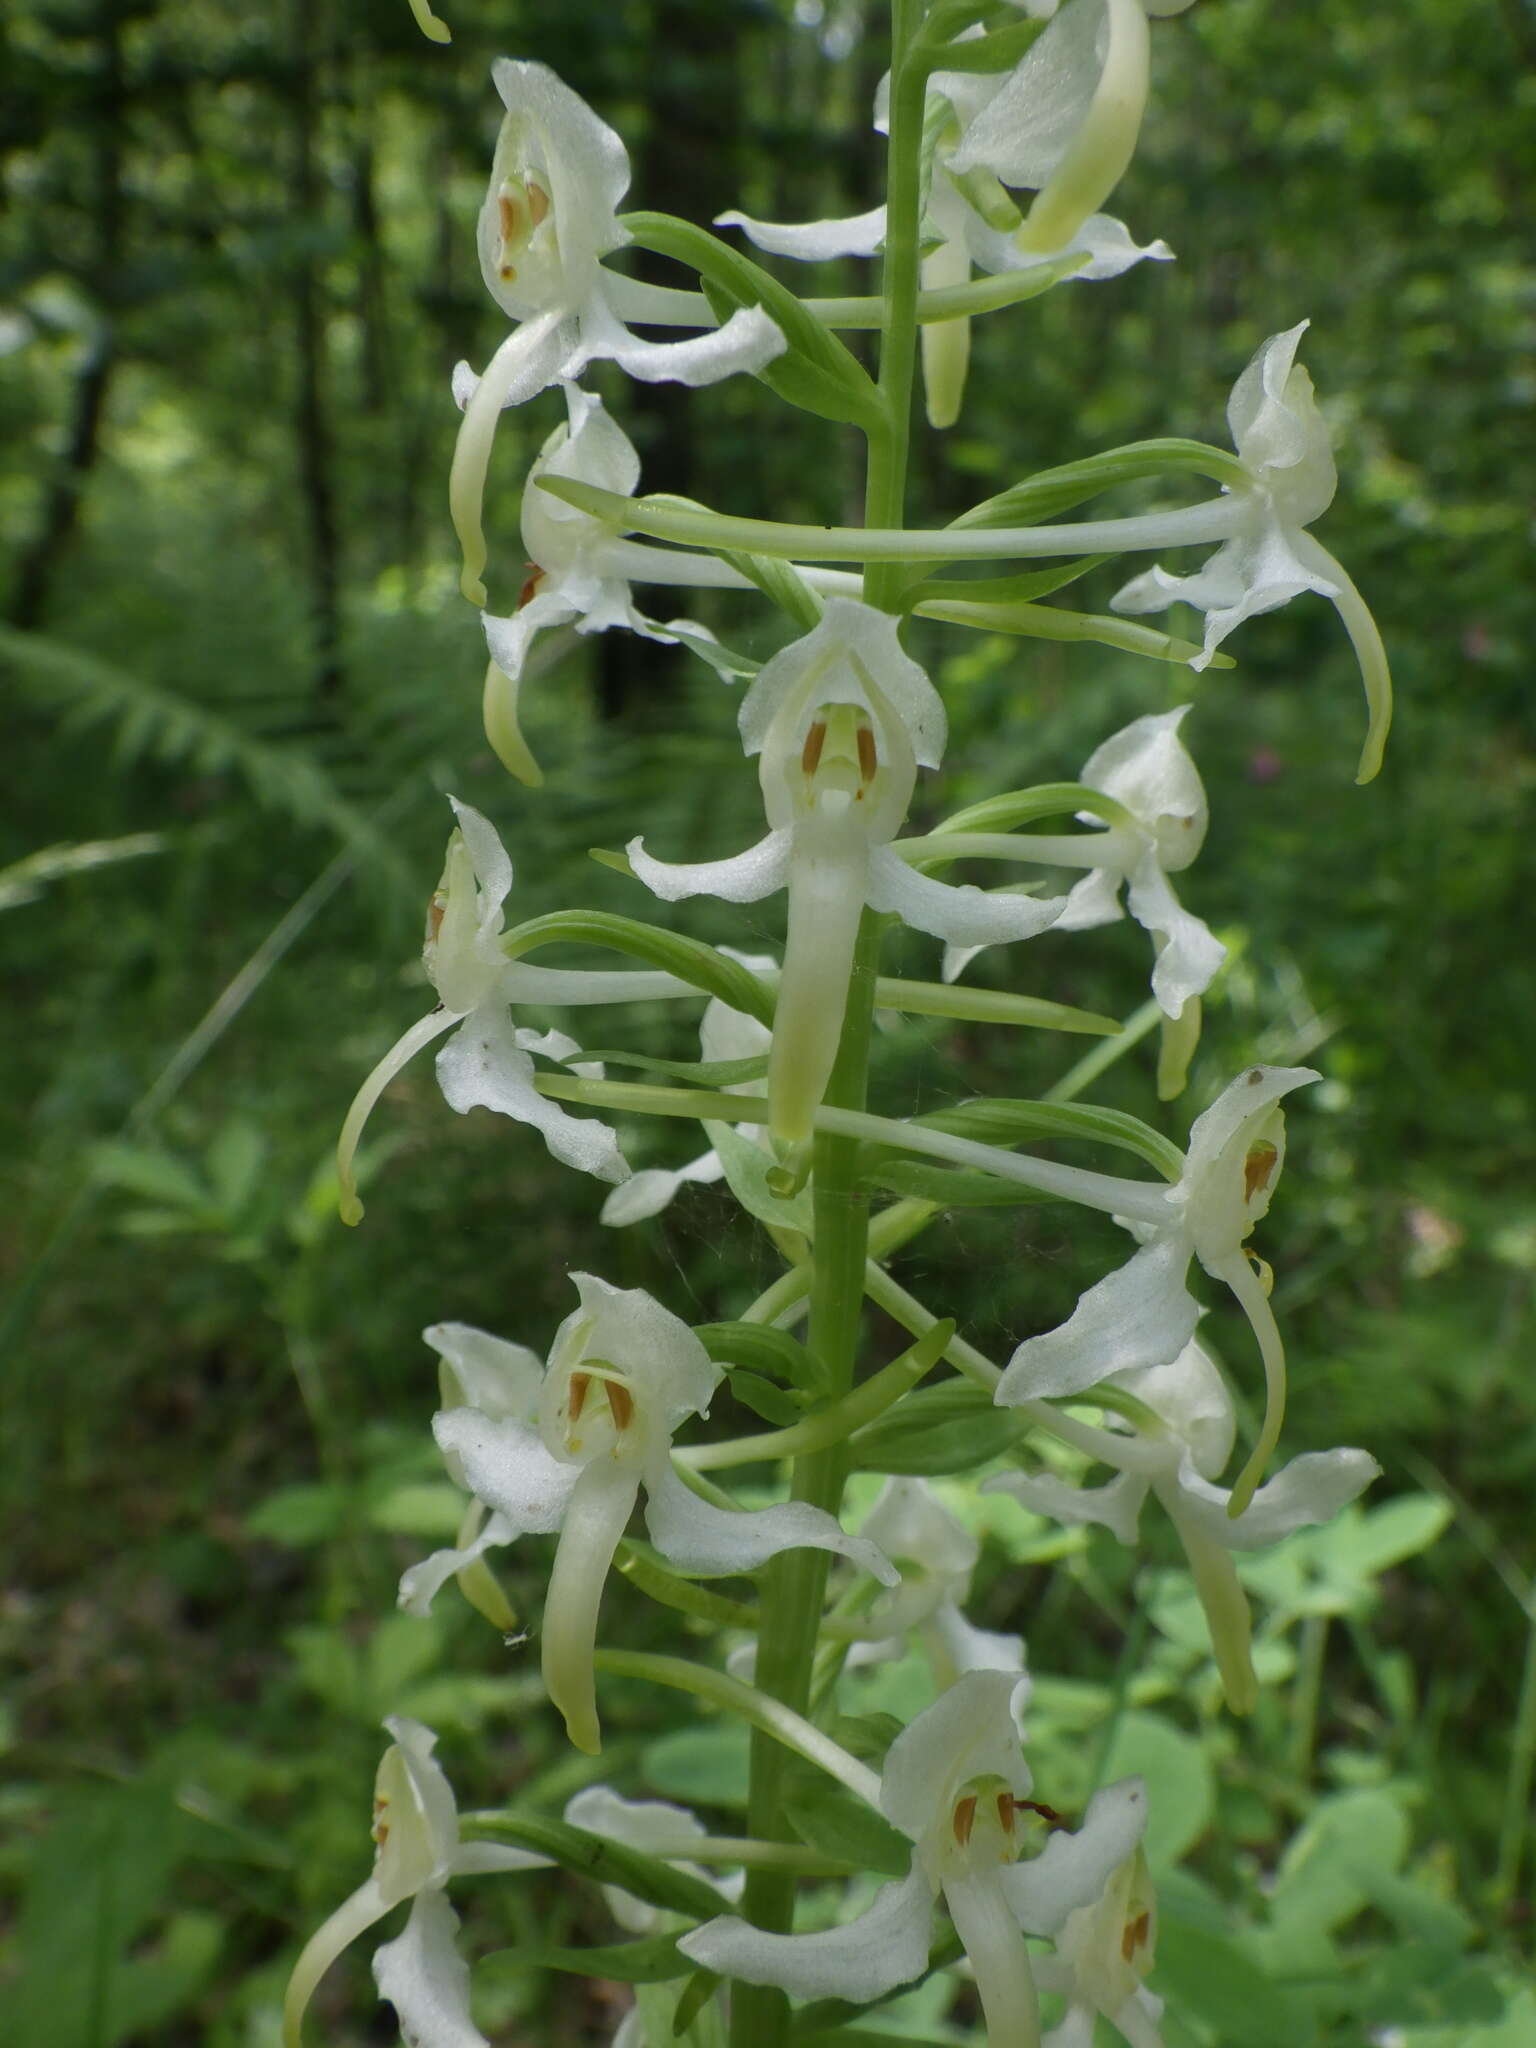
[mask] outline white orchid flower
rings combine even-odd
[[[1277,1442],[1284,1411],[1285,1366],[1283,1342],[1269,1304],[1267,1286],[1243,1246],[1267,1210],[1284,1162],[1285,1130],[1281,1096],[1320,1077],[1313,1069],[1252,1067],[1230,1085],[1191,1127],[1183,1174],[1164,1194],[1168,1221],[1135,1224],[1142,1246],[1128,1263],[1085,1291],[1067,1322],[1017,1346],[999,1384],[996,1397],[1003,1405],[1080,1393],[1120,1372],[1170,1363],[1191,1340],[1201,1310],[1185,1284],[1191,1258],[1232,1290],[1258,1340],[1266,1378],[1266,1416],[1255,1451],[1233,1489],[1229,1513],[1240,1514],[1251,1502],[1259,1474]]]
[[[1169,260],[1173,252],[1161,240],[1138,246],[1121,222],[1098,212],[1133,152],[1147,90],[1148,40],[1143,0],[1072,0],[1010,73],[938,72],[928,82],[929,117],[939,122],[922,226],[930,248],[922,263],[922,285],[931,290],[966,284],[974,266],[989,274],[1026,270],[1076,256],[1073,277],[1108,280],[1142,259]],[[813,261],[876,254],[883,246],[887,217],[883,205],[858,216],[797,225],[765,222],[733,210],[717,217],[717,225],[735,225],[765,252]],[[948,427],[958,415],[969,350],[969,319],[957,318],[923,325],[922,342],[929,417],[935,427]],[[877,97],[875,127],[888,129],[889,78]],[[1007,186],[1037,191],[1026,221]]]
[[[606,1197],[599,1220],[610,1227],[625,1227],[663,1212],[684,1185],[716,1183],[725,1176],[725,1164],[713,1147],[677,1169],[641,1168]],[[705,1008],[700,1025],[700,1054],[704,1062],[737,1062],[767,1053],[772,1041],[770,1032],[757,1020],[713,997]],[[755,973],[778,972],[778,963],[769,956],[747,955],[722,946],[720,951]],[[760,1142],[764,1135],[760,1126],[740,1124],[733,1127],[738,1136],[750,1142]],[[723,1092],[749,1092],[757,1083],[729,1084]]]
[[[901,1572],[901,1585],[875,1602],[866,1618],[869,1629],[881,1633],[856,1643],[848,1656],[849,1669],[902,1655],[909,1633],[918,1637],[940,1689],[948,1686],[968,1670],[992,1670],[1010,1673],[1018,1684],[1013,1704],[1020,1713],[1028,1700],[1024,1645],[1020,1636],[979,1629],[963,1613],[980,1547],[971,1532],[948,1510],[932,1487],[919,1477],[889,1477],[860,1528],[860,1534],[877,1545]]]
[[[524,401],[560,379],[576,379],[590,361],[612,360],[638,380],[707,384],[740,371],[758,370],[785,350],[784,335],[760,308],[738,309],[723,326],[684,341],[652,343],[632,334],[617,309],[621,301],[637,318],[670,320],[669,299],[605,271],[602,260],[629,240],[615,212],[631,178],[622,140],[546,65],[502,58],[493,65],[492,77],[506,109],[477,233],[482,275],[497,304],[517,323],[478,379],[462,364],[454,377],[455,396],[465,409],[450,484],[451,508],[465,554],[464,593],[483,605],[484,542],[479,508],[496,421],[502,408]]]
[[[718,668],[730,660],[708,628],[685,618],[662,624],[640,613],[631,599],[630,580],[730,587],[747,581],[713,557],[687,557],[618,538],[606,524],[538,487],[542,476],[566,476],[629,496],[639,481],[639,456],[598,398],[566,382],[568,424],[553,431],[529,473],[522,499],[521,528],[529,573],[516,610],[509,616],[481,614],[492,662],[484,696],[487,738],[509,771],[526,781],[537,780],[518,722],[518,691],[531,646],[542,631],[571,623],[584,635],[621,627],[668,645],[682,640]]]
[[[747,754],[760,756],[760,779],[770,832],[731,860],[674,866],[654,860],[637,837],[627,849],[635,875],[664,901],[707,893],[732,902],[754,902],[788,887],[787,935],[769,1065],[770,1130],[776,1144],[795,1145],[807,1139],[836,1055],[860,916],[865,906],[899,915],[908,925],[963,944],[1030,936],[1054,922],[1062,903],[998,897],[919,876],[890,849],[912,796],[918,766],[937,767],[948,730],[942,704],[926,674],[899,646],[897,619],[853,599],[833,598],[815,629],[768,661],[744,696],[738,720]]]
[[[420,1722],[396,1716],[383,1724],[394,1739],[378,1766],[373,1805],[374,1868],[367,1879],[310,1937],[293,1968],[283,1999],[284,2048],[299,2048],[305,2011],[325,1970],[359,1935],[408,1898],[413,1902],[404,1932],[375,1952],[374,1971],[381,1995],[395,2006],[404,2038],[420,2048],[489,2048],[470,2017],[468,1972],[454,1945],[457,1919],[443,1892],[454,1875],[548,1867],[545,1857],[493,1843],[460,1844],[456,1804],[449,1782],[432,1755],[437,1736]]]
[[[1237,380],[1228,404],[1228,421],[1248,482],[1231,488],[1232,533],[1201,569],[1189,576],[1171,576],[1157,565],[1128,582],[1112,600],[1112,609],[1125,614],[1157,611],[1183,600],[1206,613],[1204,650],[1190,665],[1199,669],[1243,620],[1281,606],[1303,591],[1315,591],[1334,603],[1356,652],[1371,721],[1357,779],[1369,780],[1379,768],[1391,713],[1391,684],[1386,654],[1376,624],[1356,587],[1336,559],[1306,530],[1334,500],[1337,478],[1327,427],[1316,405],[1310,376],[1294,359],[1309,321],[1267,339]]]
[[[477,1343],[502,1351],[497,1410],[468,1405],[443,1411],[434,1419],[435,1438],[456,1475],[492,1513],[476,1551],[529,1534],[559,1534],[541,1628],[545,1685],[577,1747],[594,1754],[600,1746],[593,1662],[598,1609],[613,1554],[643,1488],[647,1531],[659,1552],[683,1572],[706,1576],[750,1571],[781,1551],[801,1547],[823,1548],[848,1557],[887,1584],[897,1576],[872,1543],[846,1534],[832,1516],[797,1501],[753,1511],[724,1510],[698,1497],[674,1472],[670,1456],[673,1433],[688,1417],[705,1412],[722,1375],[692,1331],[642,1290],[619,1290],[593,1275],[577,1273],[580,1306],[561,1324],[543,1369],[530,1353],[477,1332]],[[406,1575],[401,1597],[418,1610],[464,1561],[464,1552],[439,1553]]]
[[[456,1027],[455,1036],[437,1055],[437,1077],[449,1106],[462,1113],[480,1105],[538,1128],[555,1158],[602,1179],[618,1183],[629,1175],[612,1129],[596,1120],[574,1117],[534,1088],[533,1054],[565,1060],[581,1048],[559,1031],[539,1032],[514,1025],[507,1006],[516,1003],[575,1005],[614,1003],[690,994],[689,986],[666,973],[635,970],[596,972],[547,969],[506,959],[500,943],[505,922],[503,906],[512,886],[513,866],[493,826],[478,812],[450,796],[458,824],[449,841],[444,872],[429,911],[423,959],[440,1003],[392,1046],[364,1081],[347,1113],[338,1145],[341,1214],[351,1224],[364,1213],[356,1193],[353,1163],[366,1123],[384,1088],[420,1050]]]
[[[708,1831],[690,1810],[667,1801],[629,1801],[602,1783],[583,1788],[568,1801],[563,1816],[568,1823],[666,1861],[735,1900],[743,1888],[744,1876],[739,1872],[723,1878],[689,1859],[687,1852],[692,1845],[708,1841]],[[616,1884],[601,1886],[611,1914],[625,1931],[640,1936],[655,1934],[678,1924],[677,1916],[637,1898]]]
[[[1102,1485],[1074,1487],[1047,1473],[998,1475],[984,1482],[983,1490],[1007,1493],[1031,1510],[1069,1525],[1095,1523],[1107,1527],[1127,1546],[1135,1544],[1141,1507],[1150,1491],[1163,1506],[1182,1542],[1206,1616],[1226,1697],[1234,1712],[1251,1712],[1258,1694],[1250,1657],[1251,1624],[1247,1602],[1231,1554],[1267,1548],[1298,1529],[1327,1522],[1378,1477],[1380,1467],[1364,1450],[1345,1448],[1299,1456],[1258,1489],[1242,1512],[1232,1514],[1232,1494],[1217,1482],[1232,1453],[1237,1429],[1231,1399],[1217,1366],[1193,1338],[1172,1361],[1114,1372],[1103,1384],[1131,1395],[1146,1419],[1095,1434],[1095,1454],[1120,1469],[1117,1477]]]
[[[1139,1847],[1109,1875],[1099,1898],[1070,1912],[1057,1933],[1055,1954],[1037,1965],[1039,1987],[1063,1995],[1068,2005],[1061,2022],[1047,2034],[1043,2048],[1094,2048],[1096,2015],[1103,2014],[1132,2048],[1163,2048],[1158,2024],[1163,2003],[1146,1989],[1143,1980],[1155,1961],[1157,1905],[1144,1850]]]
[[[768,1934],[730,1915],[711,1921],[678,1942],[680,1951],[707,1969],[755,1983],[778,1985],[796,1996],[873,2000],[926,1971],[933,1903],[941,1896],[974,1970],[991,2048],[1039,2048],[1038,2003],[1025,1934],[1056,1934],[1072,1912],[1098,1899],[1111,1872],[1132,1853],[1145,1827],[1145,1794],[1140,1779],[1124,1780],[1095,1795],[1079,1832],[1053,1832],[1038,1857],[1017,1861],[1028,1834],[1023,1818],[1031,1785],[1012,1708],[1018,1678],[1001,1671],[967,1672],[891,1744],[880,1783],[879,1809],[915,1846],[907,1878],[882,1888],[866,1912],[841,1928],[805,1935]]]
[[[1222,964],[1226,951],[1202,920],[1184,909],[1167,878],[1194,862],[1207,836],[1208,810],[1203,784],[1178,731],[1191,706],[1138,718],[1101,745],[1082,767],[1080,782],[1111,797],[1128,816],[1109,825],[1083,812],[1081,822],[1101,829],[1089,835],[1019,836],[1012,841],[1019,855],[1044,863],[1088,867],[1090,871],[1073,887],[1055,930],[1087,930],[1121,918],[1121,886],[1131,915],[1153,938],[1155,954],[1151,989],[1167,1019],[1184,1024],[1182,1031],[1165,1035],[1165,1057],[1160,1070],[1160,1092],[1166,1096],[1178,1093],[1199,1034],[1200,998]],[[953,980],[982,948],[947,948],[943,978]]]

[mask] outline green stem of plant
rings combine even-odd
[[[1512,1904],[1517,1895],[1523,1851],[1529,1832],[1533,1779],[1536,1775],[1536,1601],[1527,1602],[1528,1622],[1521,1686],[1511,1741],[1494,1886],[1495,1901]]]
[[[1290,1761],[1292,1772],[1303,1792],[1311,1774],[1328,1634],[1328,1616],[1311,1615],[1304,1618],[1301,1629],[1297,1673],[1292,1695]]]

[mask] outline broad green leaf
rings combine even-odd
[[[1158,1930],[1156,1984],[1172,2011],[1205,2022],[1217,2042],[1243,2048],[1312,2048],[1318,2038],[1315,2023],[1301,2000],[1265,1974],[1231,1939],[1186,1924],[1164,1913]]]
[[[1292,1840],[1282,1857],[1271,1894],[1271,1912],[1275,1923],[1333,1931],[1370,1903],[1370,1887],[1376,1874],[1390,1878],[1399,1868],[1408,1849],[1409,1827],[1400,1802],[1383,1791],[1363,1790],[1338,1794],[1318,1804],[1304,1827]]]
[[[121,1142],[106,1142],[95,1147],[90,1155],[93,1176],[104,1184],[177,1208],[204,1214],[210,1208],[210,1189],[186,1162],[166,1152]]]
[[[688,1805],[743,1806],[747,1795],[750,1736],[746,1726],[726,1723],[682,1728],[649,1744],[641,1755],[641,1774],[653,1792]]]
[[[1341,1567],[1354,1577],[1373,1578],[1389,1568],[1430,1548],[1451,1522],[1454,1510],[1446,1500],[1427,1494],[1413,1494],[1338,1516],[1335,1521],[1316,1533],[1317,1547],[1330,1567]]]
[[[1215,1803],[1215,1782],[1210,1760],[1199,1741],[1160,1717],[1133,1709],[1122,1716],[1102,1771],[1105,1783],[1130,1775],[1141,1775],[1151,1789],[1145,1847],[1154,1869],[1175,1864],[1193,1847],[1210,1825]]]

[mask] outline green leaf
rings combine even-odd
[[[1018,1418],[997,1407],[987,1393],[965,1382],[950,1382],[914,1390],[886,1415],[852,1437],[849,1447],[854,1468],[900,1475],[928,1476],[969,1470],[1005,1452],[1022,1427]]]
[[[1041,472],[980,503],[950,523],[957,529],[996,528],[1052,521],[1086,501],[1120,484],[1169,475],[1194,475],[1225,483],[1242,483],[1247,477],[1232,451],[1180,438],[1146,440]]]
[[[293,1548],[304,1548],[330,1539],[341,1527],[348,1513],[349,1490],[332,1482],[314,1482],[279,1488],[245,1516],[244,1527],[249,1536]]]
[[[787,1821],[807,1846],[827,1856],[888,1877],[906,1877],[913,1855],[911,1842],[861,1800],[820,1773],[793,1768],[787,1775],[782,1804]]]
[[[818,624],[823,612],[823,600],[791,563],[782,559],[734,550],[719,550],[720,558],[752,582],[792,620],[802,633],[811,631]]]
[[[1317,2039],[1315,2024],[1299,1999],[1267,1975],[1229,1939],[1203,1928],[1198,1929],[1164,1914],[1158,1931],[1156,1984],[1173,2011],[1191,2015],[1211,2027],[1215,2040],[1248,2048],[1311,2048]]]
[[[729,1374],[729,1384],[733,1395],[754,1413],[780,1427],[790,1426],[804,1419],[804,1407],[791,1395],[773,1383],[747,1370],[739,1368]]]
[[[1430,1548],[1454,1518],[1451,1505],[1441,1497],[1414,1493],[1342,1517],[1319,1533],[1319,1551],[1330,1568],[1340,1567],[1353,1577],[1374,1578],[1393,1566]]]
[[[1319,1803],[1306,1825],[1292,1840],[1282,1857],[1271,1896],[1271,1915],[1278,1929],[1332,1932],[1369,1904],[1371,1885],[1378,1875],[1390,1877],[1400,1866],[1407,1851],[1410,1828],[1400,1803],[1382,1791],[1362,1790],[1340,1794]]]
[[[1209,1828],[1215,1805],[1215,1779],[1210,1761],[1201,1743],[1163,1718],[1133,1709],[1122,1716],[1102,1770],[1105,1783],[1130,1775],[1141,1775],[1156,1794],[1150,1801],[1145,1847],[1154,1869],[1176,1864]]]
[[[462,1838],[504,1842],[540,1854],[574,1874],[619,1887],[648,1904],[698,1920],[713,1917],[730,1909],[723,1895],[709,1883],[630,1846],[559,1820],[513,1813],[497,1814],[478,1812],[463,1819]],[[591,1974],[605,1974],[600,1967]]]
[[[1063,588],[1112,558],[1104,554],[1077,558],[1040,570],[1002,577],[957,578],[934,576],[914,585],[905,595],[912,605],[918,602],[969,602],[998,604],[1032,602]]]
[[[1173,1183],[1182,1175],[1183,1153],[1153,1128],[1129,1113],[1098,1107],[1003,1098],[979,1098],[913,1118],[913,1122],[954,1135],[992,1144],[1010,1144],[1022,1139],[1075,1139],[1107,1144],[1135,1154]]]
[[[696,271],[713,309],[722,320],[739,307],[759,306],[777,323],[788,344],[787,351],[756,374],[790,404],[836,422],[871,427],[884,420],[883,404],[872,380],[848,349],[800,301],[795,294],[754,261],[700,227],[664,214],[640,212],[623,216],[620,222],[635,244],[680,261]]]
[[[90,1159],[94,1177],[100,1182],[169,1206],[203,1215],[210,1208],[210,1191],[199,1175],[182,1160],[166,1152],[121,1142],[107,1142],[94,1147]]]
[[[795,1231],[809,1238],[815,1217],[808,1188],[788,1198],[772,1192],[767,1176],[775,1169],[775,1161],[750,1139],[744,1138],[734,1126],[705,1120],[702,1126],[725,1169],[726,1181],[739,1203],[758,1220],[773,1228]]]
[[[730,1367],[742,1366],[756,1373],[772,1375],[815,1396],[826,1396],[832,1392],[830,1377],[814,1353],[788,1331],[761,1324],[742,1322],[720,1322],[697,1326],[695,1333],[714,1362]]]
[[[767,1070],[767,1053],[730,1061],[688,1061],[663,1059],[622,1050],[582,1048],[570,1055],[565,1064],[596,1062],[656,1073],[704,1087],[722,1089],[763,1079]]]
[[[969,1207],[1009,1207],[1042,1203],[1051,1199],[1043,1194],[978,1170],[940,1167],[913,1159],[897,1159],[859,1177],[861,1183],[906,1197],[926,1201],[946,1209]]]
[[[621,915],[595,911],[570,910],[548,914],[525,922],[506,934],[502,942],[509,959],[519,959],[540,946],[557,942],[610,948],[670,973],[766,1025],[772,1026],[773,997],[750,971],[704,943]]]
[[[691,1806],[699,1804],[732,1808],[746,1805],[750,1740],[749,1729],[736,1723],[694,1725],[671,1732],[648,1745],[641,1757],[642,1776],[653,1791]]]
[[[565,1972],[588,1978],[633,1983],[659,1983],[680,1976],[692,1966],[677,1951],[675,1935],[663,1934],[623,1943],[577,1947],[519,1945],[514,1948],[491,1951],[476,1962],[476,1975],[487,1974],[490,1983],[519,1976],[531,1967]]]

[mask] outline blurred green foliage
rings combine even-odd
[[[505,825],[523,916],[581,901],[646,915],[634,886],[585,858],[639,828],[670,858],[730,847],[751,788],[722,688],[640,641],[561,645],[527,695],[546,792],[511,788],[479,737],[479,632],[458,598],[444,503],[454,359],[482,360],[498,331],[471,241],[497,111],[484,74],[497,50],[545,56],[628,137],[636,203],[704,218],[730,203],[786,219],[864,207],[877,196],[878,9],[848,1],[658,0],[460,0],[449,50],[422,44],[402,3],[18,0],[0,30],[11,93],[0,121],[0,434],[23,455],[0,483],[9,738],[0,877],[9,1084],[0,1103],[7,1713],[0,2032],[61,2047],[267,2043],[293,1943],[361,1875],[379,1716],[410,1711],[553,1810],[581,1776],[532,1705],[538,1690],[469,1613],[387,1620],[396,1570],[456,1517],[427,1435],[434,1376],[416,1331],[448,1314],[542,1345],[585,1264],[703,1316],[733,1315],[773,1270],[703,1188],[646,1229],[615,1237],[537,1145],[444,1111],[425,1066],[402,1077],[375,1128],[368,1224],[339,1230],[328,1155],[341,1107],[420,1002],[414,952],[455,789]],[[1116,210],[1181,255],[983,326],[966,417],[947,445],[920,436],[917,490],[945,516],[1034,467],[1150,433],[1222,434],[1224,393],[1260,338],[1310,314],[1306,355],[1339,445],[1342,490],[1325,528],[1384,624],[1402,704],[1382,781],[1348,786],[1362,716],[1351,659],[1329,607],[1307,600],[1243,630],[1235,670],[1198,679],[1078,647],[933,639],[954,724],[944,800],[1073,772],[1112,724],[1191,690],[1214,822],[1189,898],[1242,951],[1210,1013],[1195,1106],[1244,1058],[1315,1059],[1328,1077],[1292,1117],[1292,1168],[1264,1236],[1296,1365],[1291,1444],[1367,1443],[1388,1473],[1371,1505],[1251,1566],[1269,1689],[1253,1730],[1217,1715],[1199,1627],[1172,1557],[993,1521],[978,1619],[1030,1636],[1036,1772],[1070,1803],[1107,1772],[1153,1759],[1161,1783],[1169,2043],[1517,2044],[1536,2022],[1511,1960],[1528,1942],[1532,1580],[1533,962],[1530,478],[1532,474],[1536,18],[1528,0],[1422,0],[1333,11],[1204,0],[1157,31],[1158,107]],[[801,519],[853,515],[853,449],[739,382],[698,394],[607,385],[653,486]],[[994,1350],[1062,1314],[1114,1232],[1045,1207],[960,1213],[921,1241],[902,1277]],[[1039,1092],[1070,1063],[1056,1043],[908,1022],[881,1038],[876,1072],[922,1094]],[[730,1808],[735,1764],[692,1733],[678,1783],[669,1707],[616,1682],[606,1769]],[[1139,998],[1140,934],[1033,942],[1020,986],[1120,1013]],[[600,1988],[523,1973],[493,1979],[485,2019],[547,2040],[607,2039],[619,2007]],[[478,1947],[610,1939],[602,1910],[574,1886],[517,1881],[473,1929]],[[521,472],[560,410],[550,396],[504,424],[492,482],[493,604],[515,596]],[[373,2039],[357,1983],[327,1992],[328,2039]],[[1101,1092],[1180,1137],[1132,1061]],[[734,645],[767,653],[763,608],[705,602]],[[645,1050],[686,1057],[687,1035],[658,1014],[638,1020]],[[515,1552],[512,1604],[536,1612],[542,1558]],[[640,1643],[653,1615],[610,1594],[609,1625]],[[641,1132],[631,1156],[677,1162],[678,1134]],[[871,1690],[870,1711],[901,1710],[899,1670]],[[911,939],[890,971],[932,971]],[[916,1994],[901,2025],[941,2027]]]

